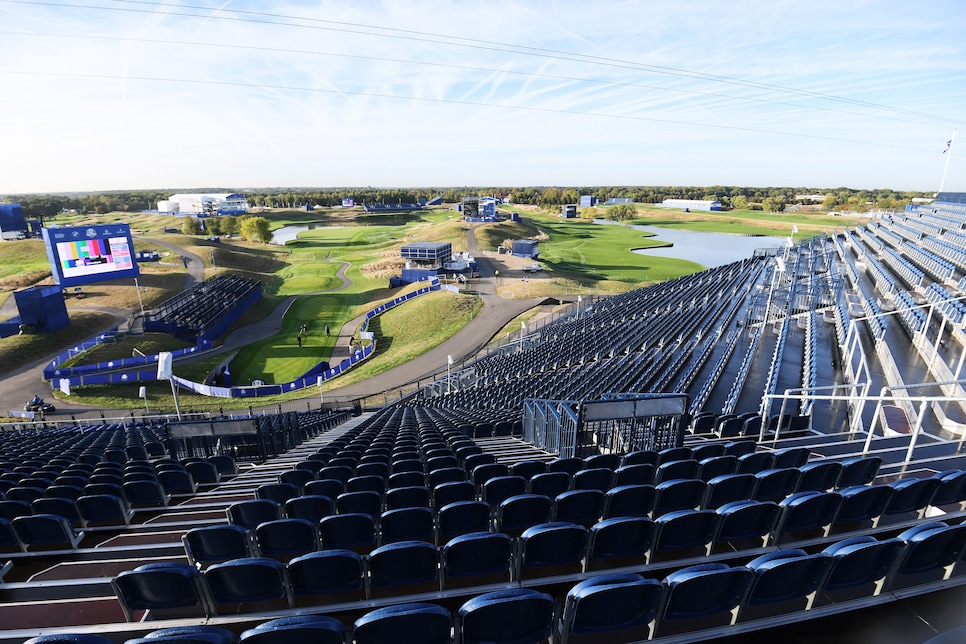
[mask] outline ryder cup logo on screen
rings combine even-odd
[[[97,236],[97,232],[96,229],[92,228],[88,228],[85,232],[88,237],[92,238]]]

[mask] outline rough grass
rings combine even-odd
[[[14,372],[18,369],[55,355],[70,346],[104,331],[115,325],[117,320],[106,313],[92,312],[75,312],[70,315],[71,324],[59,332],[48,334],[16,335],[0,339],[0,376]]]
[[[160,333],[146,333],[142,335],[130,335],[115,342],[100,344],[88,351],[73,357],[63,363],[63,366],[81,365],[130,358],[134,355],[135,348],[145,355],[150,355],[165,351],[172,351],[193,346],[191,343],[180,340],[168,334]]]
[[[421,296],[370,320],[369,329],[376,334],[376,352],[367,360],[327,384],[326,389],[336,388],[357,382],[399,366],[427,352],[455,335],[478,314],[482,307],[480,297],[444,291],[438,291]]]

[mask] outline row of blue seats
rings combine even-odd
[[[404,604],[377,609],[358,618],[351,633],[336,619],[326,616],[299,615],[266,622],[243,633],[240,640],[249,644],[280,644],[291,641],[338,642],[354,641],[362,643],[543,642],[574,643],[597,637],[609,642],[638,641],[751,621],[776,615],[796,615],[804,620],[813,607],[866,598],[913,586],[934,583],[960,573],[966,541],[966,526],[931,521],[880,541],[868,536],[845,539],[813,554],[797,549],[777,550],[755,558],[742,565],[711,563],[690,566],[668,573],[660,580],[626,572],[600,575],[576,583],[559,602],[550,595],[531,588],[512,588],[482,595],[464,602],[453,618],[448,610],[434,603]],[[204,601],[258,601],[284,598],[285,568],[265,560],[245,560],[237,568],[247,567],[249,587],[244,590],[240,577],[226,582],[220,575],[205,576],[188,567],[168,564],[149,564],[115,579],[116,588],[131,616],[138,610],[160,610],[189,596],[202,609]],[[151,575],[171,577],[154,587],[164,587],[172,596],[163,598],[152,592],[148,599],[137,592]],[[234,644],[236,636],[225,630],[220,636],[195,640],[216,644]],[[134,644],[151,644],[167,636],[159,631]],[[99,641],[79,638],[76,644],[103,644]],[[256,580],[271,587],[251,585]],[[212,596],[204,598],[206,584]],[[173,638],[185,635],[171,632]]]
[[[444,508],[436,525],[428,508],[407,508],[388,512],[382,516],[381,536],[372,517],[362,514],[333,515],[320,521],[321,540],[311,521],[287,519],[266,522],[251,532],[237,526],[212,526],[190,530],[183,539],[189,561],[198,568],[258,554],[289,557],[305,553],[340,552],[349,549],[369,552],[381,541],[380,549],[399,542],[445,543],[444,550],[467,535],[474,535],[474,540],[496,539],[507,543],[517,534],[520,538],[515,563],[508,563],[506,557],[484,563],[483,548],[477,545],[475,565],[503,565],[503,570],[516,570],[516,578],[531,565],[527,559],[584,566],[588,570],[597,567],[644,564],[656,556],[675,558],[692,551],[707,554],[789,543],[817,536],[827,536],[832,531],[848,532],[873,526],[891,510],[895,519],[912,520],[922,517],[921,496],[908,498],[891,486],[872,486],[835,493],[807,492],[795,494],[779,503],[746,500],[728,503],[716,509],[670,511],[653,519],[645,516],[618,516],[593,523],[589,528],[571,521],[543,521],[540,510],[529,503],[540,499],[522,497],[513,516],[500,515],[493,533],[487,506],[479,502],[460,502]],[[529,536],[540,535],[543,555],[534,555],[537,546],[528,551]],[[923,479],[924,485],[914,488],[920,492],[932,488],[933,479]],[[906,504],[891,506],[889,502],[902,497]],[[964,494],[958,494],[960,507]],[[503,554],[512,552],[508,545]]]

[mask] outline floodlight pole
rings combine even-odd
[[[939,192],[943,192],[946,177],[952,155],[952,151],[955,140],[956,132],[955,128],[946,150],[946,160],[939,190]]]

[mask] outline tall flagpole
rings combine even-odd
[[[939,189],[939,193],[943,192],[944,185],[949,166],[952,153],[953,145],[955,141],[956,130],[954,129],[952,137],[948,143],[947,148],[945,151],[946,155],[946,160],[941,182]]]

